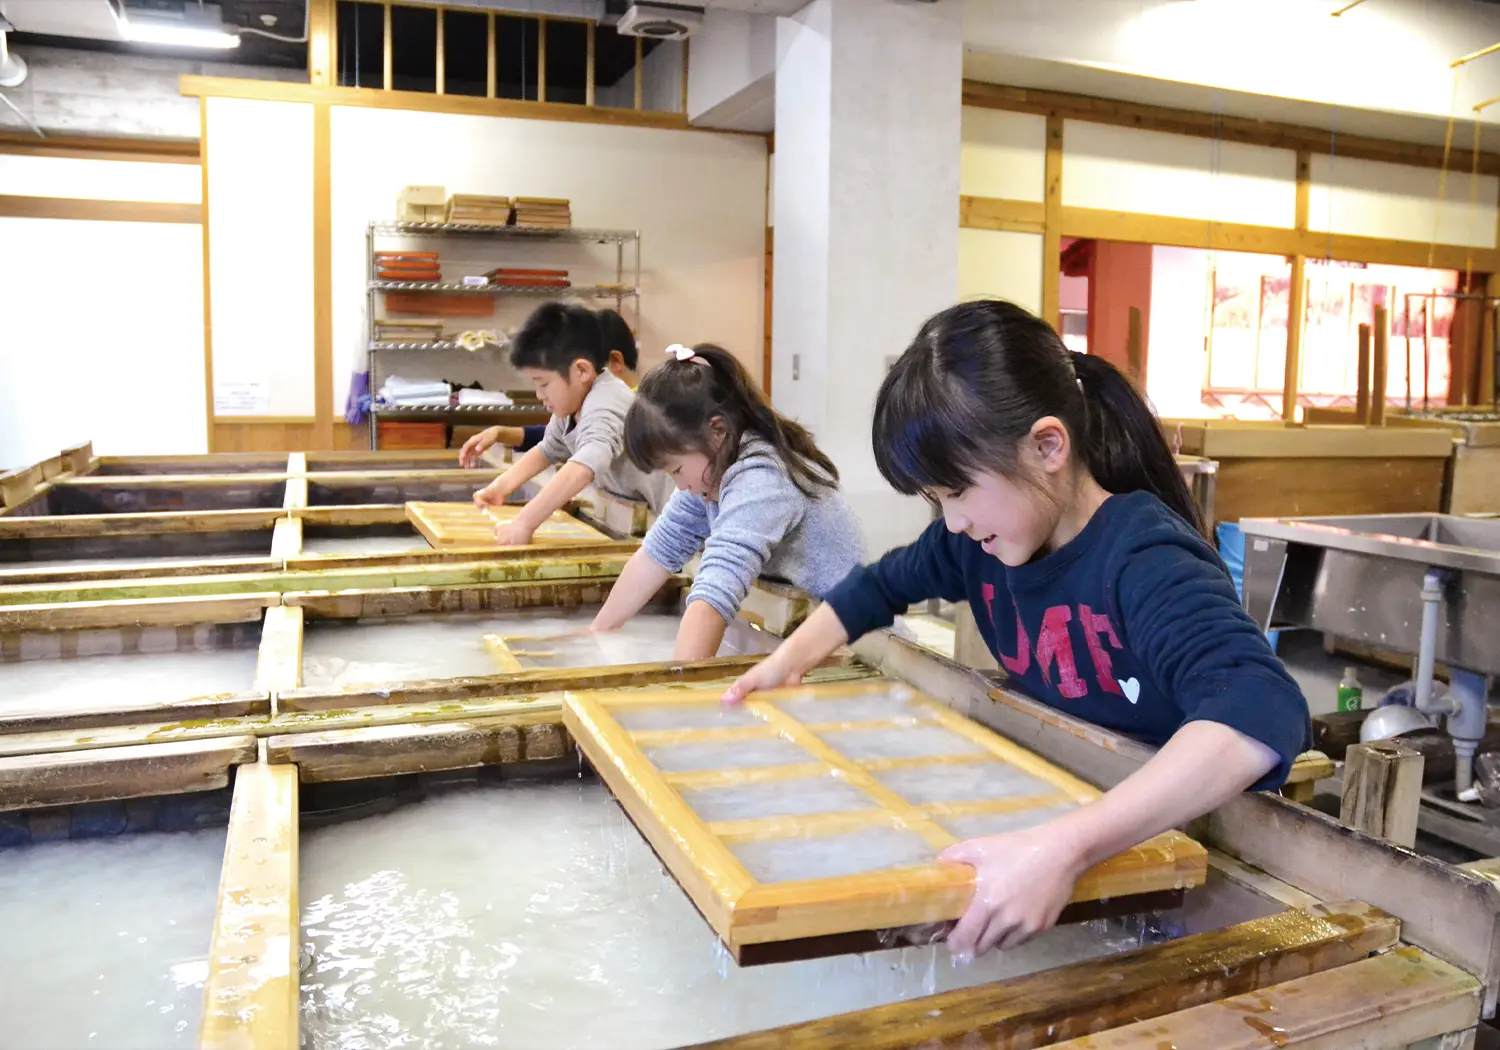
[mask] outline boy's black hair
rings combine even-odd
[[[635,336],[625,319],[615,309],[605,308],[597,311],[604,342],[606,361],[610,352],[617,351],[621,354],[625,367],[632,372],[637,371],[638,359],[638,351]]]
[[[512,339],[509,355],[510,366],[517,369],[536,368],[566,375],[576,360],[586,360],[601,374],[607,366],[608,353],[605,348],[600,320],[594,312],[583,306],[558,302],[550,302],[536,308]]]
[[[1012,303],[987,299],[962,303],[932,316],[885,377],[878,396],[873,425],[873,444],[877,468],[892,486],[906,495],[964,491],[981,471],[1017,479],[1019,444],[1039,418],[1055,416],[1067,426],[1080,461],[1108,493],[1148,490],[1195,528],[1202,529],[1197,509],[1150,406],[1120,372],[1103,357],[1071,353],[1048,323]]]

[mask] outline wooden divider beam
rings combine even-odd
[[[273,533],[271,548],[271,558],[283,562],[301,556],[303,541],[303,522],[300,518],[288,517],[277,521]]]
[[[1397,943],[1399,921],[1360,902],[1344,902],[1282,913],[1101,960],[1077,963],[1030,975],[704,1044],[702,1050],[834,1050],[845,1047],[879,1050],[975,1044],[991,1048],[1032,1048],[1105,1028],[1151,1018],[1348,964]],[[1182,1047],[1217,1045],[1181,1042]]]
[[[123,747],[76,750],[66,754],[42,754],[0,758],[0,811],[203,791],[226,786],[230,767],[256,760],[256,741],[252,735],[240,735],[210,740],[155,743]]]
[[[241,767],[236,778],[204,992],[198,1046],[204,1050],[296,1050],[299,1044],[300,983],[298,962],[300,949],[298,874],[298,779],[295,766],[255,764]]]
[[[1466,973],[1415,948],[1399,948],[1392,952],[1283,983],[1272,987],[1056,1044],[1056,1050],[1160,1050],[1165,1047],[1211,1047],[1215,1050],[1319,1050],[1405,1047],[1473,1027],[1480,1017],[1480,983]]]
[[[276,693],[284,689],[296,689],[301,685],[304,612],[300,607],[276,606],[266,610],[257,664],[255,688]]]

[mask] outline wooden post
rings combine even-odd
[[[1497,275],[1492,275],[1485,284],[1487,298],[1482,305],[1481,340],[1479,360],[1479,386],[1476,406],[1491,407],[1495,402],[1496,370],[1496,309]]]
[[[1297,398],[1300,381],[1301,352],[1306,296],[1305,256],[1298,255],[1293,258],[1289,290],[1288,323],[1283,395],[1282,419],[1286,422],[1294,422],[1296,418]]]
[[[336,84],[336,21],[335,0],[309,0],[308,17],[308,63],[309,85],[314,86],[330,86]]]
[[[383,89],[389,91],[393,89],[393,57],[392,8],[391,2],[384,3],[383,16],[382,75],[382,83]]]
[[[1356,413],[1356,422],[1362,426],[1369,423],[1370,402],[1371,334],[1371,325],[1360,324],[1358,330],[1358,371]]]
[[[1062,219],[1062,178],[1064,119],[1057,115],[1049,115],[1046,119],[1046,148],[1044,164],[1044,189],[1042,287],[1042,316],[1057,332],[1061,333],[1060,306],[1060,266]]]
[[[1412,848],[1415,842],[1424,762],[1422,754],[1395,741],[1376,741],[1371,743],[1351,745],[1346,752],[1340,819],[1346,825],[1397,845]]]
[[[546,90],[547,64],[547,18],[543,16],[537,19],[538,31],[537,84],[538,84],[537,101],[542,102],[547,101]]]
[[[445,94],[446,71],[445,66],[444,9],[441,5],[436,10],[436,42],[435,65],[435,93],[439,95]]]
[[[1377,305],[1374,309],[1374,317],[1371,400],[1369,424],[1375,426],[1383,426],[1385,419],[1388,363],[1388,342],[1389,328],[1388,313],[1385,305]]]
[[[586,25],[587,38],[586,55],[586,72],[585,105],[590,106],[596,105],[596,82],[595,78],[596,56],[596,22],[590,20]]]
[[[1144,390],[1144,379],[1142,363],[1143,351],[1142,316],[1139,308],[1132,306],[1128,308],[1126,354],[1128,377],[1138,390]]]
[[[497,95],[497,81],[496,77],[497,67],[495,16],[494,12],[488,12],[487,17],[487,46],[486,79],[487,86],[486,97],[492,99]]]

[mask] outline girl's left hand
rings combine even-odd
[[[495,531],[496,542],[502,546],[524,546],[531,543],[534,531],[517,522],[512,522],[507,524],[500,524]]]
[[[946,942],[952,955],[966,961],[996,948],[1012,949],[1051,927],[1071,899],[1075,882],[1082,873],[1082,863],[1065,841],[1058,838],[1053,822],[1028,829],[965,841],[943,850],[939,860],[969,864],[975,869],[975,892],[964,914],[947,936]]]

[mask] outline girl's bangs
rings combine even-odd
[[[666,456],[683,454],[694,451],[676,432],[664,413],[654,405],[637,396],[626,416],[624,431],[624,440],[626,455],[635,467],[646,474],[662,469]]]
[[[961,392],[938,390],[942,384],[918,381],[908,373],[893,373],[877,406],[873,431],[874,454],[879,471],[891,486],[905,495],[924,495],[937,491],[955,492],[967,489],[983,466],[980,450],[973,437],[978,425],[964,409]]]

